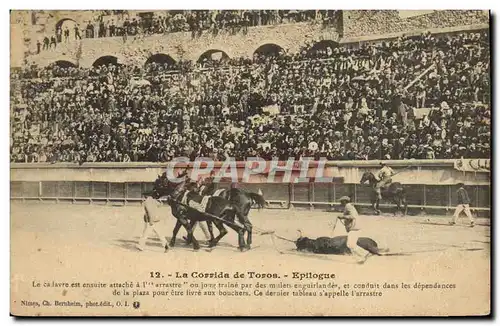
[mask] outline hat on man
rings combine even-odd
[[[464,186],[464,183],[460,182],[461,183],[457,183],[457,186],[462,187]]]
[[[339,200],[341,202],[345,202],[343,201],[348,202],[352,201],[351,200],[350,197],[346,196],[342,196]]]

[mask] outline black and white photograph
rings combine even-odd
[[[384,316],[487,316],[491,314],[491,160],[492,150],[491,49],[491,12],[487,10],[380,10],[202,9],[158,10],[10,10],[10,313],[15,316],[277,316]]]

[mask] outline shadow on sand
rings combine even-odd
[[[417,224],[430,225],[444,226],[451,227],[465,227],[470,228],[470,226],[467,222],[467,224],[463,223],[465,224],[458,223],[454,225],[450,225],[449,222],[450,221],[442,222],[422,221],[416,221],[413,223]],[[475,223],[475,226],[481,226],[490,227],[490,224],[480,223]]]
[[[116,239],[115,245],[121,248],[129,251],[140,252],[137,248],[139,237],[135,237],[132,239]],[[186,243],[185,239],[181,238],[177,238],[176,244],[174,247],[169,249],[179,249],[192,251],[193,249],[192,245]],[[158,237],[148,237],[145,244],[146,251],[148,247],[158,248],[159,249],[163,248]],[[223,242],[219,242],[216,248],[209,248],[213,250],[222,249],[237,249],[237,247],[227,243]],[[199,240],[200,245],[202,249],[208,249],[208,240]],[[171,237],[166,237],[167,243],[170,243]]]

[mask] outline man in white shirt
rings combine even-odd
[[[361,230],[357,221],[358,217],[358,213],[354,205],[350,202],[350,198],[348,196],[344,196],[340,198],[341,205],[344,207],[343,214],[338,217],[344,225],[347,233],[347,246],[351,251],[354,256],[358,256],[356,258],[359,264],[364,263],[368,257],[370,253],[366,250],[359,246],[358,247],[357,241],[361,234]]]
[[[162,221],[161,220],[160,213],[161,202],[157,200],[151,196],[147,196],[147,197],[143,203],[144,211],[145,209],[144,220],[144,228],[143,233],[138,243],[137,248],[143,252],[145,244],[150,229],[152,229],[160,239],[162,246],[166,250],[169,248],[165,237],[162,232],[158,227],[158,222]]]

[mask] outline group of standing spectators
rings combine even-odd
[[[71,28],[62,24],[56,27],[55,35],[49,35],[37,41],[37,54],[48,49],[57,48],[58,43],[67,42],[84,38],[123,37],[124,41],[130,36],[161,34],[179,32],[190,32],[193,38],[201,36],[205,30],[215,35],[224,32],[235,34],[241,32],[246,33],[249,27],[313,21],[320,22],[327,25],[333,23],[337,11],[333,10],[188,10],[186,11],[166,11],[162,14],[144,13],[139,16],[130,18],[125,13],[115,14],[111,16],[107,12],[96,16],[95,21],[86,21],[85,26],[73,25]]]
[[[297,54],[283,50],[275,53],[257,54],[252,58],[206,59],[202,69],[199,64],[184,62],[176,67],[161,63],[151,63],[143,67],[108,65],[90,68],[28,67],[13,74],[11,97],[12,105],[11,162],[115,162],[142,161],[165,162],[179,156],[193,158],[201,156],[222,160],[230,156],[242,161],[249,157],[277,158],[324,157],[334,160],[469,158],[489,158],[491,133],[489,36],[486,31],[443,36],[427,34],[353,48],[305,44]]]

